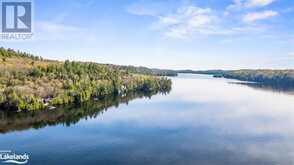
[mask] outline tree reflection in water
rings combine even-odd
[[[229,82],[232,84],[244,85],[257,90],[269,91],[274,92],[283,93],[291,95],[294,95],[294,89],[293,85],[289,86],[290,85],[276,84],[268,84],[262,83],[246,82]]]
[[[82,119],[95,118],[103,113],[112,107],[117,107],[121,104],[127,104],[131,101],[138,98],[150,98],[154,95],[159,94],[167,94],[171,91],[169,89],[168,91],[154,92],[151,93],[141,92],[128,93],[127,95],[123,96],[109,96],[104,98],[97,101],[90,101],[83,103],[79,105],[68,105],[59,107],[53,110],[47,110],[31,112],[20,112],[18,113],[14,112],[10,112],[0,111],[0,133],[4,134],[9,132],[16,131],[24,130],[32,128],[37,129],[43,128],[47,126],[52,126],[62,124],[68,126],[78,123]]]

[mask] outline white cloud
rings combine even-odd
[[[175,13],[164,16],[159,16],[159,23],[163,25],[181,25],[185,24],[188,26],[197,27],[204,26],[211,23],[213,21],[214,17],[212,13],[211,9],[207,8],[201,8],[194,6],[186,6],[188,7],[183,7],[178,9]]]
[[[245,3],[246,7],[263,7],[271,4],[276,0],[249,0]]]
[[[278,12],[270,10],[266,10],[268,11],[258,12],[249,13],[245,15],[244,14],[243,20],[244,22],[249,23],[254,22],[258,20],[261,20],[270,18],[278,15]]]
[[[213,25],[214,21],[215,23],[216,17],[212,12],[213,11],[209,8],[201,8],[194,6],[185,6],[187,7],[182,7],[178,9],[175,13],[168,15],[164,16],[160,16],[158,22],[162,27],[166,29],[165,35],[169,37],[178,38],[184,38],[188,37],[195,32],[200,32],[200,34],[203,30],[201,29],[206,29]]]
[[[264,7],[269,5],[276,1],[277,0],[233,0],[233,4],[230,5],[226,8],[229,10],[240,10],[244,8],[249,8]]]
[[[162,24],[167,25],[172,25],[177,24],[181,21],[175,16],[162,16],[164,17],[159,17],[159,20]]]
[[[254,33],[258,33],[266,31],[268,26],[265,24],[248,24],[259,20],[269,18],[278,15],[278,13],[270,10],[261,12],[257,12],[249,13],[245,15],[241,14],[245,12],[231,14],[229,9],[222,11],[214,10],[210,8],[204,8],[193,5],[187,5],[176,8],[167,12],[152,12],[155,11],[150,5],[143,6],[134,5],[137,13],[129,9],[133,7],[127,7],[127,12],[131,14],[140,16],[143,15],[152,17],[156,19],[152,24],[150,29],[160,31],[164,36],[172,38],[189,38],[196,35],[233,35]],[[265,1],[257,0],[234,0],[234,4],[230,7],[236,7],[241,9],[245,7],[246,4],[253,4],[257,5],[257,2],[261,3],[258,5],[265,5],[270,3],[269,0]],[[249,23],[245,26],[244,22]],[[275,0],[271,0],[272,3]],[[159,8],[156,6],[156,10]],[[136,10],[141,9],[143,10]]]
[[[246,26],[244,27],[235,25],[227,26],[225,25],[225,21],[228,21],[226,16],[218,16],[212,9],[208,8],[202,8],[194,6],[187,6],[177,9],[176,13],[165,16],[160,16],[158,21],[161,26],[161,29],[164,29],[164,35],[168,37],[175,38],[188,38],[194,34],[215,35],[233,35],[242,33],[253,32],[260,32],[265,30],[265,28],[257,25],[251,26]],[[267,11],[264,13],[252,13],[246,16],[246,22],[253,21],[260,19],[265,19],[265,17],[270,17],[277,13]]]
[[[191,33],[189,28],[188,28],[184,26],[176,26],[178,27],[170,28],[167,32],[163,33],[165,34],[165,36],[172,38],[177,38],[182,39],[187,38],[190,34]]]
[[[189,21],[188,19],[188,24],[192,27],[196,27],[194,28],[200,27],[211,24],[213,20],[211,16],[205,15],[198,15],[200,16],[192,17]]]
[[[243,8],[243,0],[233,0],[233,4],[230,4],[227,8],[227,10],[239,10]]]

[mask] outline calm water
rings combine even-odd
[[[223,79],[216,79],[203,75],[185,75],[173,78],[173,90],[167,95],[155,95],[150,98],[139,96],[131,96],[127,99],[113,99],[102,104],[87,104],[82,107],[64,109],[52,112],[48,111],[31,115],[7,116],[3,115],[0,124],[0,150],[10,150],[20,153],[26,152],[30,154],[29,164],[41,165],[66,165],[85,164],[89,165],[100,164],[110,165],[115,164],[144,164],[148,165],[162,164],[171,165],[175,164],[192,165],[198,164],[203,165],[243,165],[287,165],[294,164],[294,96],[289,92],[272,90],[232,83],[233,80]]]

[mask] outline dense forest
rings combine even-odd
[[[113,65],[113,67],[117,67],[118,69],[127,70],[130,72],[135,73],[145,74],[149,75],[164,76],[171,76],[173,77],[178,75],[177,71],[165,69],[160,69],[150,68],[152,69],[145,67],[141,67],[129,66]]]
[[[294,87],[294,70],[276,70],[264,69],[256,70],[244,69],[242,70],[217,70],[199,71],[195,71],[192,73],[203,74],[209,74],[214,76],[215,77],[221,77],[235,79],[243,81],[248,81],[261,83],[271,85],[278,87],[286,86],[289,87]]]
[[[72,103],[81,103],[91,99],[99,100],[109,95],[125,95],[130,92],[138,91],[142,92],[169,91],[171,88],[171,81],[165,77],[153,76],[156,75],[165,75],[163,74],[155,73],[147,68],[144,71],[131,66],[120,66],[116,65],[92,63],[93,62],[58,61],[46,60],[40,57],[10,49],[0,48],[0,106],[2,110],[16,110],[21,111],[26,110],[30,111],[44,109],[56,105]]]

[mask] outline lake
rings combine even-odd
[[[0,131],[0,150],[10,150],[16,153],[26,153],[30,155],[28,164],[39,165],[65,165],[88,164],[123,165],[127,164],[136,165],[153,165],[157,164],[170,165],[193,165],[197,164],[204,165],[285,165],[294,164],[294,95],[290,92],[243,84],[235,80],[220,78],[213,78],[207,75],[181,74],[177,77],[172,78],[173,86],[170,94],[159,94],[151,96],[139,95],[132,95],[124,99],[110,99],[100,103],[88,103],[79,107],[73,107],[35,113],[31,114],[7,115],[1,114]]]

